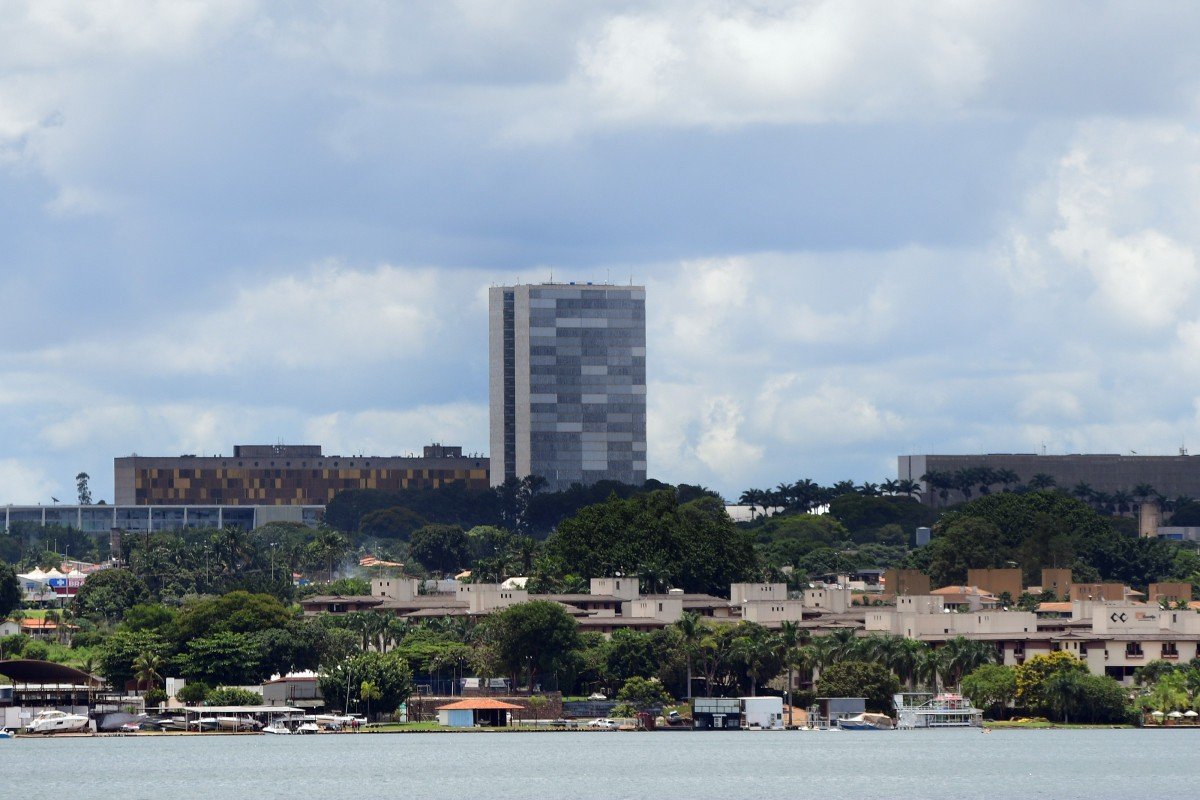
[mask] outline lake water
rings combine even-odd
[[[1008,731],[946,730],[890,732],[755,732],[374,734],[307,736],[227,736],[24,739],[0,741],[0,800],[37,797],[136,800],[233,800],[333,798],[499,798],[505,800],[717,798],[910,798],[960,800],[971,798],[1068,798],[1189,797],[1200,779],[1200,731],[1081,730]]]

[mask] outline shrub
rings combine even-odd
[[[46,643],[40,640],[30,640],[24,646],[22,652],[22,657],[27,659],[40,660],[45,661],[49,659],[50,649]]]
[[[211,706],[244,706],[261,705],[262,701],[261,695],[249,690],[236,687],[219,687],[209,692],[204,704]]]
[[[197,705],[203,703],[208,696],[211,690],[209,686],[203,681],[188,681],[185,686],[176,693],[176,699],[185,704],[190,705]]]

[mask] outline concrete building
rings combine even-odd
[[[894,596],[909,595],[928,595],[931,589],[931,584],[929,576],[918,570],[891,568],[885,572],[883,579],[885,594]]]
[[[235,445],[233,456],[122,457],[114,459],[115,496],[117,505],[134,506],[156,505],[161,506],[324,506],[340,491],[350,489],[378,489],[433,488],[461,481],[476,489],[489,487],[489,460],[483,455],[464,456],[461,448],[434,444],[424,448],[422,456],[352,456],[324,455],[320,445]]]
[[[1070,569],[1064,568],[1043,568],[1041,572],[1041,591],[1052,591],[1054,595],[1062,600],[1067,600],[1069,596],[1070,586],[1072,582],[1072,574]]]
[[[545,479],[551,491],[607,479],[640,486],[646,479],[646,355],[644,286],[549,284],[493,287],[489,294],[491,485],[501,485],[506,479],[536,475]]]
[[[8,506],[0,507],[0,520],[6,533],[21,523],[39,526],[58,526],[95,534],[107,534],[114,530],[137,533],[195,528],[214,528],[235,527],[250,530],[270,522],[296,522],[315,527],[324,515],[324,505],[263,506],[259,505],[201,505],[92,505]]]
[[[1128,492],[1143,484],[1151,486],[1158,493],[1168,497],[1185,496],[1193,497],[1200,496],[1200,457],[1185,455],[1164,456],[1103,454],[1044,455],[1022,454],[931,455],[898,456],[898,479],[908,479],[922,483],[922,500],[928,504],[941,503],[940,494],[921,481],[922,476],[932,472],[955,472],[962,469],[978,467],[1013,470],[1023,484],[1038,474],[1052,476],[1058,487],[1068,490],[1083,482],[1097,491],[1111,493],[1121,490]],[[953,503],[964,498],[960,492],[950,489],[946,500]]]
[[[1022,592],[1022,570],[1015,568],[983,568],[968,570],[967,584],[978,588],[997,597],[1007,592],[1012,602],[1016,602]]]

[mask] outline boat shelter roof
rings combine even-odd
[[[276,714],[283,713],[308,713],[304,709],[282,706],[255,705],[251,706],[191,706],[181,709],[186,713],[211,714],[246,714],[267,712]]]
[[[0,660],[0,675],[6,676],[16,684],[27,684],[87,686],[100,686],[103,682],[98,678],[86,672],[70,666],[53,662],[28,659]]]

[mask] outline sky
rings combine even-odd
[[[896,455],[918,453],[1048,452],[1169,453],[1200,445],[1200,10],[1187,2],[733,2],[729,0],[355,2],[0,0],[0,504],[73,499],[75,473],[88,471],[96,499],[112,500],[112,458],[123,455],[230,454],[235,443],[317,443],[333,454],[406,454],[434,441],[487,451],[487,287],[549,278],[647,285],[649,474],[665,481],[705,484],[733,499],[744,489],[810,479],[876,481],[896,476]]]

